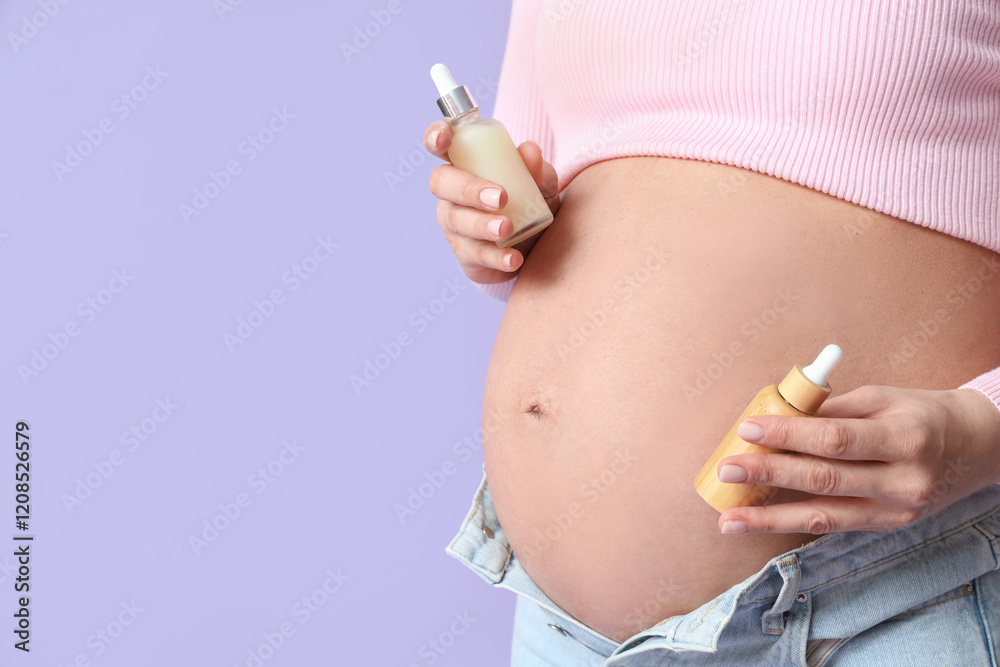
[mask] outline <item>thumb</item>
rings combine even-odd
[[[824,402],[816,412],[814,416],[821,417],[859,418],[873,416],[891,407],[901,394],[896,388],[869,385],[865,385],[854,389],[846,393],[831,397]]]
[[[543,179],[543,173],[544,161],[541,148],[535,141],[528,141],[521,144],[518,149],[529,171],[536,182],[540,184]]]
[[[558,176],[552,166],[544,160],[541,147],[535,141],[528,141],[521,144],[518,149],[529,171],[551,208],[554,200],[558,203],[559,193]],[[556,202],[556,208],[552,208],[553,212],[559,207]]]

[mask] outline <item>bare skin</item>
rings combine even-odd
[[[826,343],[837,342],[846,353],[831,382],[837,395],[868,384],[946,390],[1000,364],[1000,280],[988,279],[973,293],[967,287],[979,268],[998,259],[990,250],[777,179],[724,165],[666,158],[636,157],[604,161],[587,168],[563,191],[554,223],[525,251],[519,250],[505,269],[501,250],[484,234],[479,241],[494,248],[452,242],[472,279],[492,283],[520,270],[494,345],[484,395],[486,471],[499,518],[512,549],[536,583],[570,615],[617,642],[667,617],[689,612],[759,570],[772,557],[816,538],[808,532],[722,534],[718,514],[694,492],[693,479],[749,400],[762,386],[778,382],[793,363],[810,361]],[[487,220],[489,209],[457,196],[438,210],[443,229],[460,218]],[[431,178],[434,194],[476,191],[472,176],[448,172]],[[545,165],[535,145],[520,147],[541,183]],[[780,490],[771,503],[810,498],[805,492]],[[930,336],[917,336],[941,310],[946,316]]]

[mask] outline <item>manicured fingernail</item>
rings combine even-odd
[[[504,219],[500,218],[494,218],[489,221],[487,225],[487,229],[489,233],[495,236],[499,237],[501,225]]]
[[[739,483],[745,481],[749,475],[743,467],[737,465],[727,464],[722,466],[718,474],[719,481],[725,483]]]
[[[745,521],[725,521],[721,530],[722,533],[740,533],[745,532],[749,529]]]
[[[764,428],[757,424],[744,421],[739,426],[737,430],[737,436],[746,441],[751,442],[756,442],[763,438],[765,434]]]
[[[505,266],[510,267],[512,266],[512,262],[513,254],[511,253],[506,253],[503,258],[503,262]]]
[[[480,194],[480,199],[484,205],[494,208],[499,208],[499,204],[501,192],[499,189],[493,188],[486,188]]]
[[[440,133],[440,130],[436,130],[428,135],[428,143],[432,148],[436,148]]]

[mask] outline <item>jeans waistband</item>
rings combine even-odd
[[[476,493],[469,511],[458,533],[446,549],[446,553],[458,559],[492,585],[510,590],[532,600],[548,612],[562,619],[563,623],[574,628],[572,636],[582,644],[603,655],[609,655],[619,644],[604,636],[573,618],[552,601],[548,597],[527,574],[508,544],[503,529],[499,524],[484,472],[482,481]]]
[[[770,560],[754,575],[688,614],[671,617],[619,644],[572,619],[542,593],[519,565],[498,523],[485,476],[459,533],[446,549],[492,584],[526,595],[575,627],[578,641],[610,657],[608,666],[616,664],[615,658],[655,649],[689,650],[715,652],[720,636],[738,609],[760,608],[762,631],[779,635],[783,630],[785,613],[795,605],[810,605],[809,639],[850,636],[1000,566],[1000,485],[991,485],[911,525],[888,532],[859,531],[828,534]]]

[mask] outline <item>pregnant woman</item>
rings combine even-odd
[[[439,221],[465,273],[484,293],[508,301],[490,360],[484,396],[484,482],[450,551],[492,584],[518,592],[513,647],[514,665],[996,665],[1000,650],[1000,272],[1000,5],[994,2],[709,0],[666,2],[515,0],[494,115],[508,127],[556,217],[543,233],[510,249],[494,243],[512,233],[503,188],[444,163],[431,174]],[[781,489],[765,506],[714,511],[696,492],[692,480],[755,393],[814,357],[829,342],[846,353],[832,380],[834,393],[815,418],[766,417],[743,422],[740,437],[788,453],[730,456],[718,466],[721,481],[771,484]],[[424,133],[427,149],[446,160],[452,130],[439,120]]]

